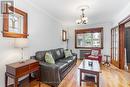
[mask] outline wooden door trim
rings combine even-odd
[[[121,24],[125,24],[130,21],[130,15],[128,15],[128,16],[124,18],[124,19],[119,22],[119,26]]]
[[[120,69],[124,69],[125,59],[125,49],[124,51],[125,45],[125,24],[120,24],[119,27],[119,41],[120,39],[119,44],[119,67]]]
[[[119,68],[121,69],[124,69],[125,61],[125,24],[129,22],[130,20],[130,15],[129,15],[120,22],[119,23],[119,41],[120,39],[119,44],[119,66],[120,64]]]

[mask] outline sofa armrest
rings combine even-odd
[[[60,81],[59,67],[55,64],[49,64],[45,62],[40,62],[40,66],[41,70],[40,68],[41,72],[41,81],[45,83],[47,83],[53,85],[58,85],[59,84],[61,80]]]
[[[73,53],[71,54],[77,58],[77,54],[75,53]]]
[[[102,60],[102,55],[98,55],[99,61],[101,64]]]
[[[85,53],[84,56],[85,58],[89,58],[87,57],[91,55],[90,53]]]

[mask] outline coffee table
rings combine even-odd
[[[84,59],[81,63],[79,67],[78,68],[80,71],[80,87],[81,85],[82,80],[83,81],[88,82],[84,79],[82,79],[82,73],[93,75],[95,75],[95,76],[97,79],[95,84],[97,84],[97,87],[99,87],[99,73],[101,72],[100,67],[100,65],[98,61],[94,60]],[[91,67],[89,64],[91,61],[93,63]]]

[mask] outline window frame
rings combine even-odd
[[[98,28],[93,28],[83,29],[79,29],[75,30],[75,48],[77,49],[81,49],[79,48],[84,49],[103,49],[103,27],[96,27]],[[99,33],[100,31],[101,35],[101,39],[100,37],[101,41],[101,47],[78,47],[77,44],[77,38],[78,34],[89,33]]]
[[[9,6],[8,5],[6,6],[7,12],[6,14],[3,14],[3,29],[2,34],[3,32],[3,37],[14,38],[27,38],[29,36],[28,31],[28,14],[25,12],[19,9],[12,6],[7,7]],[[22,27],[23,25],[22,30],[23,32],[22,33],[10,32],[9,29],[9,16],[10,14],[8,12],[9,10],[13,12],[15,15],[15,13],[20,15],[23,16],[23,24]]]

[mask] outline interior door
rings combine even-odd
[[[126,60],[127,64],[130,63],[130,27],[129,27],[125,29],[125,42],[126,54]]]
[[[111,60],[112,64],[119,68],[119,29],[120,28],[116,27],[112,29],[111,32]]]

